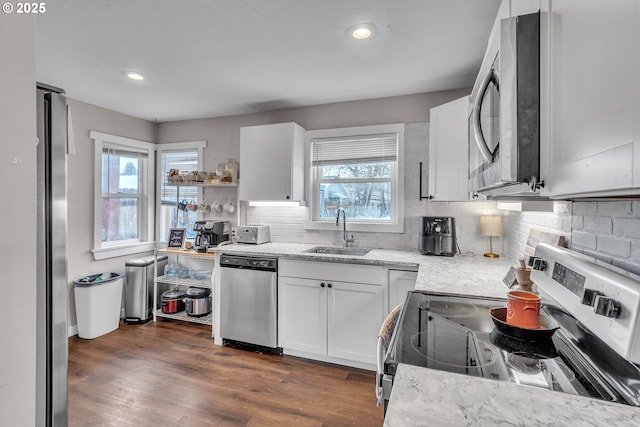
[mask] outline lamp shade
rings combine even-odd
[[[502,236],[502,227],[501,216],[495,215],[496,216],[480,216],[480,234],[484,236]]]

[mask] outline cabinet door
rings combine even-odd
[[[551,1],[549,8],[549,33],[542,36],[548,37],[549,60],[549,151],[548,155],[549,173],[545,186],[553,198],[640,194],[640,102],[640,86],[637,79],[640,74],[640,57],[637,50],[640,45],[640,17],[637,0],[571,0]]]
[[[430,114],[429,168],[429,195],[435,201],[467,201],[469,195],[467,190],[468,168],[468,126],[469,96],[461,98],[431,109]]]
[[[327,351],[327,287],[321,287],[321,281],[279,276],[278,291],[278,346],[283,348],[325,355]]]
[[[341,358],[369,363],[376,363],[376,342],[379,329],[383,321],[383,286],[341,282],[331,282],[332,287],[328,291],[328,355]]]
[[[241,128],[240,157],[241,177],[239,185],[239,200],[289,200],[292,196],[292,158],[293,126],[292,122],[272,125],[245,127]]]
[[[416,285],[417,273],[416,271],[390,270],[388,272],[388,291],[389,295],[388,300],[388,306],[387,313],[388,313],[399,304],[404,303],[408,292],[414,290]]]

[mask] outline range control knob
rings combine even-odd
[[[595,303],[595,313],[601,315],[608,317],[615,318],[619,316],[621,311],[621,307],[619,302],[611,298],[606,297],[602,296],[597,296]]]
[[[585,288],[584,291],[583,297],[581,303],[585,305],[592,306],[594,307],[597,296],[601,296],[605,295],[602,292],[592,289]]]
[[[541,271],[545,271],[547,267],[547,262],[539,257],[531,256],[528,261],[528,265],[530,266],[535,270]]]

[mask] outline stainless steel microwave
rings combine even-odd
[[[469,191],[473,194],[483,194],[491,198],[511,196],[539,196],[539,190],[544,184],[540,178],[540,24],[539,13],[501,19],[500,28],[499,50],[492,62],[487,62],[485,68],[481,70],[482,78],[477,80],[478,89],[474,91],[471,113],[469,117]]]

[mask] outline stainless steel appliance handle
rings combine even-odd
[[[486,92],[489,86],[489,84],[493,82],[497,89],[499,86],[499,77],[495,69],[491,68],[483,80],[478,91],[478,95],[474,101],[472,117],[472,126],[474,138],[482,156],[488,163],[493,163],[493,153],[489,148],[482,133],[480,121],[481,105]]]

